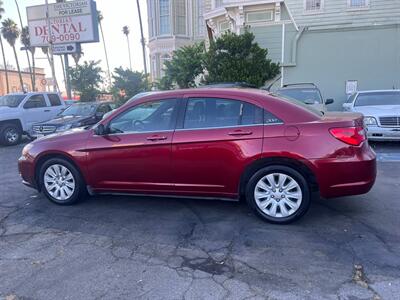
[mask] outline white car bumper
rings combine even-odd
[[[387,128],[376,126],[368,126],[367,129],[367,136],[369,140],[376,141],[400,141],[400,128]]]

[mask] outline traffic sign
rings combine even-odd
[[[71,54],[76,53],[80,51],[79,47],[80,45],[75,43],[71,43],[69,44],[57,44],[53,45],[53,53],[54,55]]]

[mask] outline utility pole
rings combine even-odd
[[[66,79],[65,83],[67,95],[68,99],[72,99],[72,94],[70,81],[69,68],[69,61],[68,54],[64,54],[65,73]]]
[[[141,40],[143,56],[143,60],[145,77],[145,85],[147,91],[148,83],[148,77],[146,59],[146,45],[144,37],[142,20],[140,7],[139,0],[136,0],[137,4],[138,14],[140,25],[141,36]]]
[[[46,10],[46,15],[48,31],[48,48],[50,60],[50,65],[52,74],[53,82],[53,91],[56,92],[57,92],[58,88],[57,80],[56,79],[54,63],[53,49],[52,44],[53,44],[52,40],[51,29],[50,19],[49,12],[49,7],[48,0],[45,0]]]

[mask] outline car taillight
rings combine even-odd
[[[361,144],[362,142],[366,140],[365,128],[361,127],[344,127],[342,128],[332,128],[329,130],[332,135],[333,136],[337,139],[347,144],[357,146]]]

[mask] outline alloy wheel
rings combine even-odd
[[[291,216],[299,209],[302,202],[303,194],[300,186],[298,182],[290,176],[282,173],[271,173],[261,178],[257,183],[254,190],[254,197],[257,205],[260,210],[267,215],[274,218],[283,218]]]
[[[6,140],[9,144],[13,144],[16,143],[19,137],[19,135],[18,131],[14,128],[10,128],[6,130],[5,135]]]

